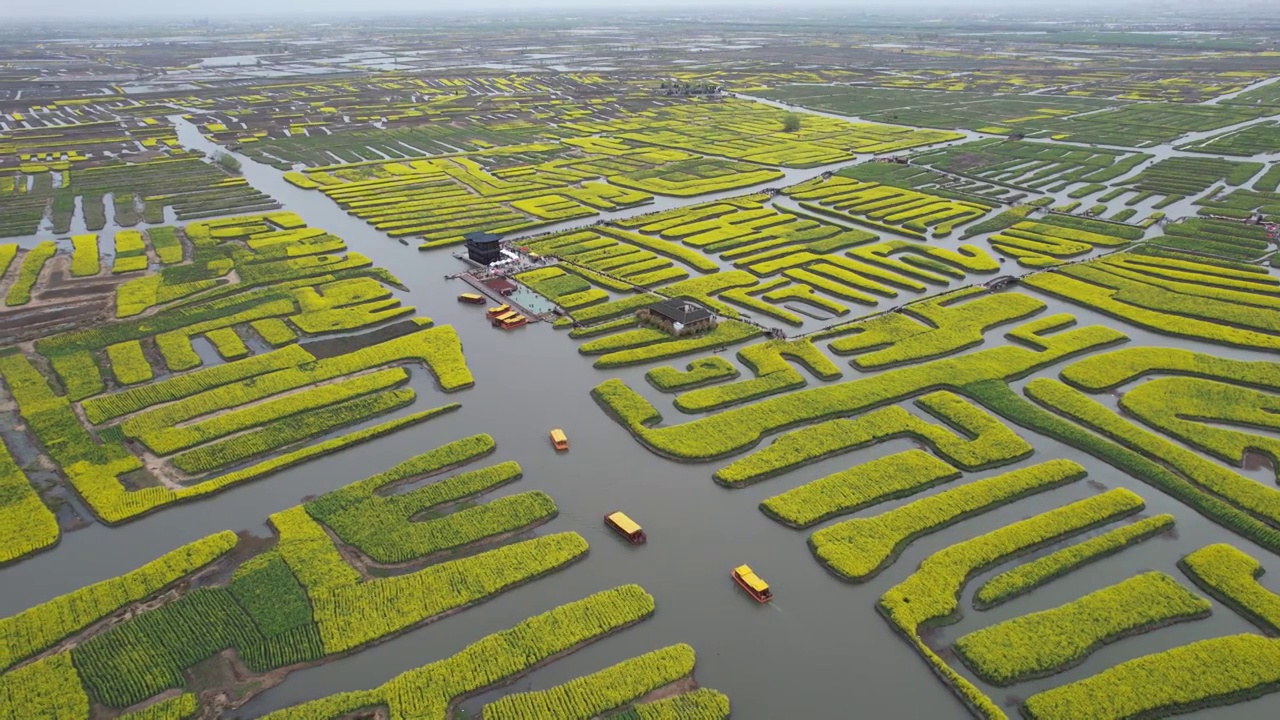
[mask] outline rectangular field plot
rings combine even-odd
[[[682,197],[732,190],[778,179],[784,175],[779,171],[739,162],[711,159],[699,159],[671,163],[655,168],[610,176],[611,183],[634,189],[658,194]]]
[[[575,133],[558,131],[556,125],[567,119],[594,113],[607,117],[620,117],[686,101],[679,97],[663,98],[646,83],[597,74],[532,74],[500,76],[404,77],[375,83],[366,78],[324,81],[300,90],[296,85],[266,86],[273,100],[261,113],[248,102],[250,113],[241,107],[228,124],[239,124],[241,132],[264,127],[272,128],[265,142],[278,142],[284,135],[269,121],[281,115],[290,118],[290,127],[319,128],[320,132],[310,132],[311,140],[336,152],[366,152],[359,143],[377,142],[380,121],[385,120],[389,129],[399,131],[390,138],[402,137],[411,155],[465,152],[567,136]],[[309,107],[299,109],[292,100],[298,95],[311,96]],[[322,143],[325,136],[333,141],[332,146]]]
[[[1119,254],[1061,268],[1054,272],[1031,275],[1025,281],[1028,285],[1060,298],[1093,309],[1129,323],[1169,335],[1234,346],[1269,350],[1280,347],[1280,338],[1273,334],[1274,307],[1280,294],[1280,282],[1267,274],[1265,268],[1155,248],[1141,248],[1142,252]],[[1243,240],[1188,241],[1174,235],[1167,243],[1181,248],[1221,246],[1221,254],[1249,252]]]
[[[109,198],[113,205],[112,217],[117,225],[131,227],[141,222],[164,223],[166,207],[171,209],[179,220],[267,210],[280,207],[274,199],[250,186],[243,178],[234,177],[214,165],[197,158],[175,158],[126,164],[83,165],[59,171],[40,165],[23,172],[0,171],[0,236],[17,236],[35,234],[44,215],[48,214],[54,233],[67,233],[78,208],[88,231],[102,230],[108,221],[104,201]],[[52,174],[58,174],[56,186]]]
[[[950,139],[952,135],[808,117],[797,132],[784,132],[784,113],[746,102],[709,105],[674,106],[650,113],[658,119],[625,123],[587,118],[564,124],[567,129],[582,135],[561,142],[488,150],[469,155],[330,166],[285,174],[297,187],[320,190],[353,215],[394,236],[418,235],[426,248],[461,242],[463,235],[480,230],[504,235],[648,201],[651,193],[682,197],[733,190],[778,180],[783,173],[765,165],[812,166],[850,158],[853,152],[883,152]],[[538,156],[554,158],[528,165],[518,161]]]
[[[1080,143],[1091,143],[1141,148],[1175,140],[1186,133],[1212,130],[1259,117],[1263,111],[1232,106],[1216,105],[1137,104],[1058,120],[1036,121],[1037,130],[1054,138]]]
[[[527,242],[530,250],[561,261],[557,268],[581,281],[538,269],[520,277],[552,300],[569,295],[573,305],[566,305],[574,321],[587,328],[599,324],[603,332],[613,328],[609,325],[664,297],[692,297],[726,318],[739,318],[744,310],[797,326],[805,324],[802,315],[828,322],[851,312],[851,305],[874,306],[965,281],[971,274],[989,274],[1000,268],[996,260],[981,249],[966,245],[956,251],[902,239],[882,240],[865,227],[851,227],[769,203],[766,194],[734,198],[613,221],[606,226],[554,234]],[[641,288],[657,293],[622,298],[596,305],[598,290],[622,292]],[[986,208],[962,206],[962,214],[972,217]],[[578,308],[579,297],[594,304]],[[690,277],[695,270],[704,277]]]
[[[1245,224],[1239,221],[1201,218],[1189,218],[1163,227],[1164,236],[1153,238],[1150,242],[1164,247],[1240,261],[1256,261],[1274,248],[1269,241],[1267,230],[1263,226]]]
[[[1202,215],[1208,215],[1247,220],[1260,213],[1266,222],[1280,222],[1280,193],[1272,191],[1261,191],[1260,188],[1266,184],[1261,179],[1253,184],[1254,190],[1237,189],[1201,197],[1195,202],[1202,208],[1197,212]]]
[[[1179,199],[1203,192],[1219,181],[1238,186],[1247,182],[1263,169],[1263,164],[1255,162],[1235,162],[1212,158],[1199,158],[1173,157],[1164,159],[1144,169],[1137,176],[1117,184],[1123,186],[1131,186],[1141,199],[1155,195]],[[1137,203],[1137,199],[1130,198],[1129,204]]]
[[[923,164],[901,164],[890,161],[871,161],[845,167],[835,172],[836,176],[886,184],[925,192],[945,198],[970,202],[986,205],[1023,199],[1026,195],[1025,191],[1020,193],[1008,187],[957,174],[935,170]]]
[[[1268,108],[1272,113],[1280,106],[1280,86],[1273,82],[1229,98],[1222,99],[1221,104],[1235,106]]]
[[[1069,258],[1085,254],[1099,248],[1109,249],[1123,246],[1142,237],[1142,231],[1135,227],[1060,214],[1050,214],[1037,219],[1020,221],[990,236],[987,240],[998,253],[1015,259],[1026,268],[1049,267],[1060,264]]]
[[[898,88],[791,86],[762,92],[762,96],[825,111],[856,116],[864,119],[913,126],[966,129],[1005,135],[1061,139],[1081,143],[1144,147],[1174,140],[1185,132],[1210,130],[1255,118],[1262,112],[1247,107],[1220,105],[1122,104],[1126,100],[1169,100],[1151,95],[1182,96],[1186,89],[1173,87],[1137,89],[1118,87],[1098,92],[1098,98],[1080,97],[1090,91],[1076,89],[1074,95],[988,96],[972,93]],[[1212,94],[1229,92],[1230,85],[1207,85],[1204,90]]]
[[[944,91],[948,94],[975,93],[998,93],[1013,100],[1023,100],[1018,94],[1034,91],[1045,107],[1089,108],[1088,103],[1117,104],[1121,101],[1196,103],[1240,90],[1269,76],[1264,70],[1195,70],[1180,62],[1175,71],[1166,73],[1091,65],[1020,71],[1012,68],[982,69],[958,75],[945,70],[917,71],[908,76],[887,74],[866,79],[888,88]],[[1099,33],[1090,38],[1089,43],[1145,45],[1162,40],[1154,35]],[[1018,35],[1019,42],[1045,42],[1047,37],[1034,34]],[[1086,33],[1077,34],[1054,32],[1055,38],[1086,38]],[[1171,45],[1187,41],[1187,35],[1177,39],[1167,38],[1162,41]],[[1224,41],[1224,47],[1233,45],[1233,41]],[[873,88],[858,88],[855,92]]]
[[[1275,153],[1280,146],[1280,122],[1271,121],[1256,123],[1193,143],[1179,146],[1179,150],[1217,154],[1222,154],[1247,157],[1259,154]]]
[[[319,189],[353,215],[394,236],[418,235],[428,248],[460,242],[468,232],[510,233],[649,201],[653,197],[643,192],[596,181],[605,174],[637,173],[662,166],[670,155],[662,151],[633,150],[627,155],[590,155],[574,160],[488,169],[488,156],[412,160],[313,170],[290,180],[303,187]],[[675,154],[677,160],[685,159],[685,154]]]
[[[921,130],[868,123],[855,123],[817,116],[803,116],[797,132],[784,131],[785,112],[774,108],[741,101],[725,101],[718,104],[675,106],[652,113],[653,119],[645,123],[621,123],[581,122],[569,124],[570,129],[615,134],[619,138],[646,144],[782,167],[813,167],[849,159],[856,153],[888,153],[959,138],[957,134],[933,130]]]
[[[993,204],[954,200],[876,182],[866,182],[837,176],[827,180],[817,179],[787,189],[787,195],[804,208],[821,213],[828,213],[871,228],[923,240],[929,232],[935,237],[946,237],[958,226],[982,217],[991,209]]]
[[[1102,148],[1083,148],[1039,142],[990,139],[972,142],[932,152],[926,152],[912,158],[913,163],[922,163],[938,170],[1017,189],[1036,191],[1061,191],[1079,183],[1099,185],[1124,175],[1152,156]]]
[[[316,166],[467,152],[546,141],[579,134],[557,128],[557,123],[594,112],[609,118],[647,110],[681,100],[660,98],[645,87],[596,74],[477,77],[328,78],[304,85],[266,82],[247,89],[247,94],[214,98],[182,97],[182,105],[207,109],[205,131],[219,143],[235,144],[243,154],[290,171],[295,163]],[[591,97],[607,89],[615,93],[605,102]]]
[[[42,111],[26,120],[27,128],[13,127],[0,133],[0,160],[9,161],[16,160],[25,171],[40,172],[42,167],[55,172],[110,160],[114,157],[136,151],[140,147],[155,159],[162,157],[178,158],[191,155],[177,141],[174,126],[161,116],[173,109],[146,105],[136,107],[134,113],[122,112],[130,105],[108,100],[69,99],[41,105]]]
[[[725,98],[711,104],[639,93],[606,104],[557,101],[548,96],[474,97],[446,95],[428,100],[425,118],[448,121],[382,129],[367,127],[329,129],[329,118],[297,125],[289,137],[259,136],[246,124],[214,134],[222,141],[240,143],[246,154],[289,171],[294,161],[317,166],[473,152],[603,136],[725,158],[785,167],[808,167],[850,159],[853,153],[890,152],[958,138],[951,133],[806,116],[797,131],[786,131],[783,111],[757,103]]]
[[[1024,125],[1034,128],[1036,121],[1111,107],[1118,103],[1103,100],[1045,95],[1012,95],[996,97],[979,93],[900,88],[791,85],[760,92],[759,96],[829,112],[848,115],[870,120],[904,125],[951,129],[981,130],[1006,134],[1021,130]]]
[[[800,84],[781,86],[762,90],[754,94],[760,97],[832,113],[861,117],[865,117],[884,111],[909,110],[918,108],[951,107],[983,99],[981,95],[958,92],[941,92],[925,90],[872,87],[848,87],[833,85],[819,85]],[[880,119],[892,121],[892,116]]]

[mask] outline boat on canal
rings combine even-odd
[[[619,510],[604,516],[605,524],[634,545],[644,544],[648,539],[641,526],[624,513]]]
[[[754,572],[749,566],[744,564],[733,569],[732,578],[754,599],[758,602],[763,603],[769,602],[773,597],[769,585]]]
[[[553,445],[557,451],[563,451],[568,450],[569,446],[567,436],[562,429],[558,428],[550,430],[550,438]]]

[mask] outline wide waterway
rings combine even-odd
[[[0,617],[84,585],[125,571],[178,546],[224,528],[266,534],[266,515],[376,472],[427,449],[475,433],[493,434],[499,449],[487,462],[517,460],[525,477],[495,495],[542,489],[556,499],[561,514],[537,533],[578,531],[591,543],[586,560],[473,608],[328,664],[297,672],[241,709],[244,718],[339,691],[369,688],[409,669],[449,656],[473,641],[547,609],[623,583],[638,583],[656,597],[657,613],[649,620],[539,670],[503,691],[544,688],[667,644],[686,641],[698,651],[697,680],[729,695],[740,720],[813,717],[957,718],[967,716],[958,701],[875,611],[875,600],[935,551],[976,534],[1101,491],[1097,484],[1081,482],[1005,506],[914,542],[894,565],[866,585],[838,582],[814,561],[805,543],[810,531],[789,530],[758,512],[759,501],[818,477],[915,445],[898,439],[831,459],[745,489],[728,491],[710,480],[719,463],[691,465],[667,461],[650,453],[597,407],[588,390],[605,379],[619,376],[655,403],[671,423],[687,419],[643,380],[646,367],[601,372],[575,351],[576,343],[544,322],[505,334],[489,327],[481,309],[454,301],[463,284],[442,278],[463,268],[447,249],[420,254],[349,216],[319,193],[294,188],[274,169],[242,158],[249,183],[397,274],[410,289],[399,295],[423,315],[458,329],[477,386],[457,394],[441,395],[420,369],[413,372],[420,398],[411,411],[457,400],[462,410],[365,445],[190,504],[170,508],[115,529],[98,525],[66,535],[58,548],[1,571]],[[1056,457],[1076,459],[1102,486],[1127,486],[1147,499],[1147,515],[1171,511],[1177,518],[1177,539],[1155,538],[985,614],[969,610],[972,593],[994,570],[969,583],[961,602],[969,618],[930,637],[932,642],[948,641],[990,622],[1060,604],[1142,570],[1161,570],[1182,579],[1174,564],[1180,556],[1210,542],[1232,542],[1274,570],[1262,582],[1277,591],[1276,558],[1202,518],[1155,490],[1073,449],[1048,439],[1029,437],[1037,453],[1013,468]],[[1194,640],[1254,629],[1215,601],[1214,617],[1110,645],[1079,667],[1047,680],[985,690],[1001,704],[1096,672],[1120,661]],[[735,587],[728,571],[748,562],[775,587],[776,601],[759,606]],[[629,547],[603,527],[601,516],[621,508],[645,526],[650,542]],[[1276,696],[1192,715],[1217,718],[1274,718],[1280,709]],[[1125,327],[1134,344],[1181,345],[1235,358],[1272,359],[1266,355],[1182,342]],[[1046,298],[1050,312],[1073,312],[1083,325],[1116,322]],[[179,137],[188,147],[216,150],[190,123],[179,122]],[[550,427],[564,427],[573,447],[566,455],[552,452],[546,434]],[[863,375],[836,357],[847,381]],[[1002,330],[988,333],[989,344],[999,343]],[[884,504],[872,513],[901,505],[905,500]],[[1001,470],[967,474],[986,478]]]

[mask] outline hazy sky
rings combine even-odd
[[[108,10],[100,0],[57,0],[53,2],[27,2],[12,0],[0,14],[0,21],[6,15],[18,14],[26,17],[56,16],[72,18],[89,13],[108,12],[117,17],[127,14],[201,17],[220,15],[351,14],[456,12],[552,10],[557,9],[602,11],[606,8],[620,9],[629,7],[662,8],[719,7],[748,5],[767,6],[763,0],[603,0],[556,0],[362,0],[358,3],[347,0],[214,0],[210,2],[172,2],[168,0],[131,0],[111,4]],[[816,7],[848,7],[850,3],[842,0],[803,0],[803,4]],[[922,0],[904,0],[908,3],[918,3]]]
[[[349,0],[219,0],[175,3],[170,0],[133,0],[105,3],[100,0],[56,0],[52,2],[25,2],[21,0],[4,0],[5,6],[0,12],[0,24],[6,19],[87,19],[100,16],[115,19],[131,16],[173,19],[239,15],[291,15],[301,21],[324,14],[426,13],[456,11],[518,11],[561,9],[595,14],[626,8],[661,9],[695,11],[701,8],[755,8],[779,11],[793,16],[807,8],[857,12],[862,9],[879,11],[940,9],[944,14],[1004,7],[1028,10],[1027,3],[1016,0],[964,0],[960,2],[933,0],[801,0],[782,2],[775,0],[465,0],[364,0],[354,3]],[[1102,9],[1110,14],[1137,7],[1195,7],[1189,0],[1070,0],[1053,5],[1053,9]],[[1215,2],[1213,6],[1267,6],[1271,0],[1238,0],[1229,3]]]

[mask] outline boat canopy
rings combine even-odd
[[[562,429],[557,428],[551,430],[550,433],[551,439],[555,442],[567,442],[567,437]]]
[[[608,516],[610,521],[626,534],[631,535],[641,531],[641,527],[621,511],[612,513]]]
[[[763,593],[769,590],[769,585],[755,574],[753,570],[747,565],[742,565],[735,568],[735,572],[747,586],[759,593]]]

